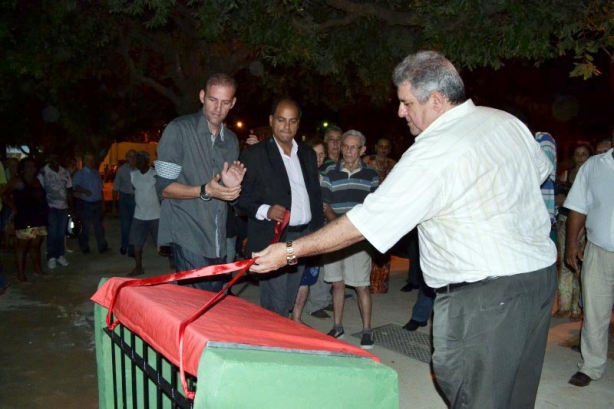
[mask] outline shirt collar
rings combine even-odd
[[[296,156],[297,154],[298,149],[298,145],[294,139],[292,141],[292,146],[291,153],[290,157]],[[283,150],[273,135],[272,137],[273,141],[275,142],[279,151],[282,156],[282,157],[286,156]]]
[[[201,124],[205,133],[209,135],[212,141],[216,140],[215,139],[211,130],[210,129],[209,124],[206,118],[202,109],[200,111],[200,116],[199,121]],[[219,138],[220,136],[221,141],[224,141],[225,133],[225,126],[223,122],[220,126]]]
[[[476,107],[470,98],[463,103],[459,105],[455,106],[440,116],[436,119],[422,132],[416,137],[416,141],[428,135],[430,130],[438,128],[444,125],[448,122],[453,121],[457,119],[465,116],[469,114],[476,109]]]
[[[338,163],[339,169],[348,173],[353,174],[362,169],[364,165],[362,159],[359,160],[359,164],[357,168],[353,171],[349,171],[345,166],[345,162],[343,158],[341,158]]]

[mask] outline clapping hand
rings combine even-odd
[[[238,161],[234,161],[230,166],[225,161],[221,175],[221,179],[225,187],[237,187],[241,185],[244,176],[246,172],[246,169],[242,163]]]
[[[240,194],[241,188],[240,183],[238,186],[232,187],[225,186],[219,183],[221,179],[221,175],[217,174],[214,178],[210,180],[207,184],[205,188],[206,193],[211,197],[224,201],[233,201],[238,198]]]

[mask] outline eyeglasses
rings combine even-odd
[[[351,146],[343,144],[341,146],[341,150],[347,151],[351,151],[351,152],[359,150],[363,147],[361,146]]]
[[[337,145],[335,144],[339,144],[341,143],[341,139],[334,139],[332,138],[327,140],[328,143],[331,143]]]

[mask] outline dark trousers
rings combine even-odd
[[[102,253],[107,250],[108,246],[105,236],[103,224],[102,201],[92,202],[87,202],[83,200],[77,200],[77,209],[78,215],[82,221],[83,227],[81,234],[78,237],[79,246],[82,252],[86,253],[90,251],[89,244],[89,232],[90,224],[93,228],[94,234],[97,243],[98,251]]]
[[[47,229],[48,233],[47,240],[47,259],[58,258],[65,254],[65,235],[67,230],[68,216],[68,209],[59,209],[50,207],[48,217],[48,227]]]
[[[135,199],[134,195],[126,194],[120,192],[120,195],[118,205],[118,216],[120,221],[121,241],[121,248],[128,249],[129,245],[129,237],[132,220],[134,216],[135,208]],[[133,249],[130,249],[129,253],[133,253]]]
[[[305,266],[305,259],[299,259],[299,264],[292,266],[287,266],[264,276],[259,283],[260,295],[260,306],[287,318],[294,305]],[[309,228],[301,232],[286,232],[282,241],[295,240],[307,234],[308,234]]]
[[[177,244],[173,244],[175,267],[176,272],[182,272],[214,265],[226,264],[226,257],[214,258],[210,258],[194,253],[187,249]],[[200,278],[181,281],[177,284],[208,291],[219,292],[223,287],[224,283],[229,281],[231,274],[224,274],[211,277]]]
[[[409,267],[408,276],[406,283],[411,284],[415,287],[419,287],[423,281],[422,272],[420,263],[419,244],[418,231],[416,226],[414,229],[409,232],[406,236],[407,244],[408,246],[407,251],[407,255],[410,263]]]
[[[447,294],[436,294],[433,332],[434,348],[433,366],[437,381],[449,402],[452,408],[534,408],[542,368],[557,280],[555,264],[546,268],[532,272],[499,278],[494,280],[466,286]]]

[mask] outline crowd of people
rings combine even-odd
[[[391,247],[406,236],[411,269],[405,291],[419,289],[418,301],[405,328],[413,332],[433,317],[433,366],[438,383],[451,407],[531,407],[535,402],[551,315],[577,321],[584,315],[581,347],[583,362],[569,383],[584,387],[604,373],[608,328],[614,297],[614,158],[611,139],[601,141],[594,156],[592,146],[581,142],[574,150],[572,168],[556,171],[556,141],[547,133],[532,134],[524,123],[508,113],[475,105],[466,97],[463,82],[453,65],[437,52],[421,52],[407,57],[393,72],[399,103],[398,113],[417,140],[398,162],[390,158],[391,140],[380,137],[369,156],[366,136],[359,131],[329,126],[323,140],[295,141],[302,113],[299,103],[286,97],[274,102],[268,119],[272,135],[262,140],[252,134],[244,145],[223,122],[236,102],[237,82],[225,73],[211,76],[199,94],[202,110],[171,121],[162,135],[153,169],[148,152],[128,151],[125,164],[118,168],[113,187],[113,212],[119,216],[121,231],[120,253],[134,257],[136,266],[127,276],[143,275],[142,254],[147,235],[160,247],[168,247],[176,272],[232,262],[238,257],[258,257],[252,271],[259,282],[260,306],[301,323],[302,312],[333,321],[329,336],[342,339],[346,286],[355,290],[362,322],[361,346],[369,350],[375,344],[371,326],[372,292],[387,292]],[[105,210],[103,182],[93,155],[85,154],[81,170],[63,169],[53,154],[42,170],[31,157],[21,160],[0,190],[14,227],[17,280],[28,282],[23,266],[29,252],[35,274],[45,274],[41,260],[41,245],[47,236],[47,269],[68,265],[64,237],[68,214],[74,210],[84,225],[78,240],[80,251],[89,254],[89,230],[93,229],[99,254],[109,250],[102,221]],[[217,276],[178,283],[206,291],[220,291],[229,276]],[[277,223],[290,211],[290,220],[279,244],[271,245]],[[559,253],[558,309],[551,313],[557,290],[557,248]]]

